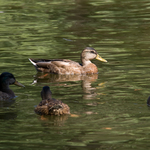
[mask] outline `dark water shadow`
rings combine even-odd
[[[12,120],[16,118],[17,118],[17,113],[13,112],[8,112],[6,113],[2,112],[4,113],[0,113],[0,120]]]
[[[0,120],[8,120],[17,118],[17,113],[16,113],[8,108],[10,107],[10,106],[15,103],[15,100],[13,99],[8,99],[10,100],[0,101]]]
[[[2,101],[1,99],[0,104],[0,108],[7,107],[9,107],[16,102],[15,101],[14,99],[10,99],[8,100]]]

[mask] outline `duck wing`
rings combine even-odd
[[[53,60],[47,59],[41,59],[39,60],[29,59],[30,61],[35,67],[38,71],[47,72],[59,74],[81,74],[82,68],[82,67],[79,63],[66,59],[51,59]]]
[[[68,105],[61,102],[61,101],[53,99],[49,99],[51,100],[42,100],[39,105],[35,108],[35,112],[42,115],[59,115],[57,116],[65,114],[70,114],[70,109]]]

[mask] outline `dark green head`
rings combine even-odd
[[[44,86],[41,92],[41,94],[42,100],[47,99],[51,99],[52,97],[52,92],[50,90],[49,86]]]
[[[3,72],[0,76],[0,83],[1,87],[8,86],[12,84],[14,84],[18,86],[24,87],[24,85],[20,84],[22,83],[17,82],[14,76],[12,76],[14,75],[8,72]]]
[[[15,83],[15,77],[13,76],[14,75],[8,72],[3,72],[0,76],[0,83],[8,83],[10,85]]]

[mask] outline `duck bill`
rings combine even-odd
[[[21,87],[25,87],[25,86],[17,81],[16,80],[14,84]]]
[[[97,54],[96,58],[94,59],[96,59],[103,62],[107,62],[108,61],[102,58],[102,57]]]

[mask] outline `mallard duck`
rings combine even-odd
[[[14,76],[12,76],[14,75],[8,72],[3,72],[0,76],[0,100],[6,100],[14,98],[15,96],[14,92],[9,88],[9,85],[13,84],[19,86],[24,87],[24,85],[23,85],[17,81],[16,81]]]
[[[35,109],[35,112],[41,115],[55,115],[59,116],[65,114],[70,114],[70,109],[68,105],[63,103],[62,101],[54,99],[53,97],[52,99],[52,92],[50,90],[49,86],[44,86],[41,92],[42,101],[37,106]]]
[[[77,63],[77,62],[66,59],[51,59],[46,60],[46,59],[35,60],[30,58],[30,62],[34,65],[38,72],[39,71],[52,73],[59,74],[91,74],[98,73],[98,70],[96,65],[91,62],[92,59],[96,59],[105,62],[107,62],[108,61],[99,56],[95,49],[90,47],[88,47],[84,49],[81,54],[81,58],[82,64]]]

